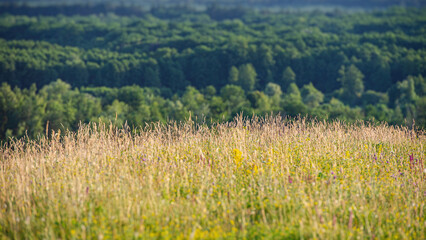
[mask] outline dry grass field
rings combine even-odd
[[[190,121],[181,124],[153,125],[136,132],[106,124],[83,125],[78,131],[63,134],[54,132],[36,141],[25,139],[12,141],[0,148],[0,239],[393,239],[426,239],[426,137],[424,133],[416,133],[408,129],[383,125],[353,124],[313,122],[302,119],[291,121],[277,117],[247,119],[238,118],[231,122],[210,126],[194,124]]]

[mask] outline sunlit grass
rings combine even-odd
[[[215,239],[219,238],[322,239],[374,238],[426,239],[426,192],[425,135],[403,128],[384,126],[372,126],[362,123],[347,125],[338,122],[328,123],[284,120],[277,117],[264,119],[241,119],[208,127],[187,122],[183,124],[156,125],[136,133],[102,124],[81,127],[78,131],[65,134],[54,133],[37,141],[17,140],[0,149],[0,235],[2,239],[106,239],[110,238],[125,239]]]

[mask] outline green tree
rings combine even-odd
[[[210,85],[206,87],[203,91],[205,98],[208,100],[212,99],[216,94],[217,92],[215,87],[211,85]]]
[[[159,71],[157,65],[153,65],[155,66],[149,66],[145,67],[143,74],[143,77],[145,85],[149,87],[161,87],[161,83]]]
[[[412,121],[418,118],[417,116],[417,112],[416,103],[418,99],[415,89],[414,79],[412,77],[408,77],[408,78],[401,82],[397,82],[397,88],[399,95],[399,96],[396,101],[396,105],[399,106],[404,116],[408,123],[412,123]]]
[[[132,85],[134,86],[126,86],[118,89],[118,91],[117,100],[118,100],[125,103],[133,110],[137,109],[141,104],[145,102],[145,95],[144,90],[140,87],[136,85]]]
[[[284,97],[286,99],[291,99],[297,101],[302,102],[302,98],[301,93],[298,87],[295,83],[291,83],[288,87],[286,91],[286,93]]]
[[[328,118],[332,120],[336,119],[349,122],[353,122],[364,117],[362,110],[359,108],[351,108],[339,100],[335,98],[333,98],[328,102],[330,103],[323,104],[319,107],[321,108],[327,112],[328,112]]]
[[[111,122],[117,126],[123,126],[126,121],[128,112],[129,112],[129,106],[125,103],[118,100],[114,100],[111,105],[108,105],[105,110],[101,115],[100,119],[104,122]]]
[[[263,43],[257,48],[256,56],[255,60],[257,60],[255,64],[257,69],[259,70],[258,74],[261,82],[261,85],[264,85],[269,82],[272,82],[274,78],[271,69],[273,69],[275,64],[275,61],[273,56],[273,52],[271,47]]]
[[[45,114],[46,104],[46,100],[44,97],[37,93],[37,89],[34,83],[29,89],[23,89],[23,96],[24,96],[20,110],[20,121],[22,127],[24,127],[29,137],[35,137],[40,134],[44,133],[44,125],[43,119]],[[83,107],[81,104],[77,106]]]
[[[418,77],[412,77],[414,81],[415,91],[418,96],[425,96],[426,94],[426,79],[421,75],[416,76]]]
[[[282,92],[281,88],[278,84],[272,83],[268,83],[265,88],[265,93],[269,98],[271,102],[271,106],[273,111],[279,111],[281,98],[282,96]]]
[[[307,108],[305,104],[303,103],[300,91],[296,84],[295,83],[291,83],[287,89],[286,93],[283,98],[283,101],[281,102],[282,108],[286,114],[292,116],[296,116],[299,114],[303,115],[307,113]]]
[[[324,95],[322,92],[315,88],[313,84],[311,83],[307,85],[304,85],[301,90],[301,94],[303,101],[308,107],[313,108],[318,107],[324,100]]]
[[[249,63],[250,64],[245,64],[241,65],[238,69],[239,74],[238,75],[238,84],[246,91],[250,91],[254,90],[257,80],[257,74],[253,65]]]
[[[9,136],[5,135],[12,135],[14,130],[16,132],[17,123],[19,122],[18,107],[19,109],[19,101],[15,93],[7,83],[2,83],[0,90],[0,134],[1,140]]]
[[[196,89],[194,87],[188,86],[184,94],[181,99],[182,102],[185,108],[192,113],[192,116],[198,116],[201,120],[203,116],[204,117],[208,116],[210,112],[208,105],[205,100],[204,95],[201,93]]]
[[[412,77],[408,77],[408,78],[401,82],[398,82],[397,84],[397,88],[399,91],[399,97],[397,100],[399,104],[412,104],[416,101],[418,97],[416,93],[415,84],[414,80]]]
[[[375,105],[367,105],[365,108],[365,115],[366,119],[370,119],[373,118],[374,120],[381,121],[389,121],[389,119],[391,119],[394,113],[393,110],[389,109],[385,104],[379,104]]]
[[[45,123],[49,122],[49,128],[55,130],[61,129],[62,131],[67,130],[71,130],[76,124],[76,112],[77,112],[75,100],[78,95],[78,91],[71,90],[71,86],[59,79],[58,80],[49,84],[45,86],[40,90],[40,94],[46,99],[46,106]]]
[[[416,125],[421,127],[424,129],[426,129],[426,96],[425,96],[423,97],[422,97],[417,100],[416,108],[417,113],[416,120]]]
[[[159,61],[160,73],[161,83],[162,81],[163,85],[173,90],[174,91],[176,91],[180,89],[185,89],[185,87],[190,84],[186,81],[184,73],[180,64],[176,61],[174,61],[170,59],[161,59],[163,60]]]
[[[257,91],[252,91],[254,92],[250,92],[247,96],[247,98],[251,104],[251,106],[254,110],[255,108],[255,113],[259,114],[263,114],[268,112],[271,111],[270,99],[269,99],[267,95],[266,96],[263,92]]]
[[[102,111],[101,100],[100,98],[97,98],[89,94],[85,93],[81,93],[74,99],[75,103],[76,109],[75,119],[84,123],[88,123],[91,121],[97,121],[97,119],[100,115]]]
[[[354,65],[350,65],[348,68],[342,65],[339,71],[339,78],[336,80],[341,83],[343,96],[341,96],[342,100],[350,104],[355,104],[357,100],[361,97],[364,91],[364,87],[363,80],[364,76],[360,70]]]
[[[227,113],[227,118],[232,116],[232,115],[237,113],[243,109],[244,107],[248,106],[248,102],[247,102],[244,90],[239,86],[233,85],[226,85],[220,90],[220,94],[222,98],[224,106],[225,106],[225,110]]]
[[[388,104],[389,100],[389,96],[385,93],[376,92],[372,90],[367,90],[362,96],[362,104],[365,106],[369,105],[384,104]]]
[[[214,96],[210,99],[209,103],[211,115],[212,119],[216,121],[221,120],[222,120],[225,118],[229,117],[227,110],[227,107],[224,103],[222,97],[218,96]]]
[[[129,125],[132,126],[140,126],[147,122],[151,120],[151,116],[150,107],[149,105],[143,102],[142,102],[135,108],[127,112],[126,119],[127,120]]]
[[[234,66],[232,66],[229,71],[228,78],[229,85],[230,84],[237,84],[239,79],[239,73],[238,69]]]
[[[289,67],[285,67],[287,68],[283,71],[281,79],[279,83],[283,89],[287,89],[290,84],[295,83],[296,83],[296,75],[293,70]]]

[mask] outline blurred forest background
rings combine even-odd
[[[89,3],[93,4],[104,3],[110,3],[124,5],[128,4],[141,6],[166,5],[182,5],[180,4],[195,6],[195,5],[202,6],[208,6],[213,4],[217,4],[223,6],[235,6],[258,7],[263,7],[272,6],[277,7],[300,6],[325,6],[329,5],[349,7],[362,7],[366,8],[396,6],[394,5],[403,6],[416,6],[414,7],[424,6],[426,3],[424,0],[117,0],[63,0],[0,0],[0,2],[27,3],[40,5],[41,4],[74,4]]]
[[[332,0],[280,1],[276,0],[228,1],[212,0],[186,1],[117,1],[110,3],[96,0],[84,3],[80,1],[2,1],[0,6],[0,139],[27,136],[33,138],[44,133],[49,122],[49,129],[74,130],[80,123],[110,121],[118,125],[140,126],[152,121],[185,120],[191,116],[193,120],[212,122],[229,120],[239,113],[247,115],[283,114],[290,116],[304,115],[321,120],[339,119],[350,122],[358,120],[385,121],[390,124],[426,127],[426,17],[425,0],[374,0],[368,1],[352,0],[342,1]]]

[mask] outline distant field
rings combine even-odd
[[[77,132],[55,133],[37,141],[17,140],[0,148],[0,239],[225,239],[315,239],[426,239],[426,191],[425,134],[402,128],[379,125],[309,122],[302,119],[291,121],[279,118],[253,119],[238,118],[233,121],[208,127],[187,122],[182,124],[154,125],[134,133],[105,124],[82,126]]]

